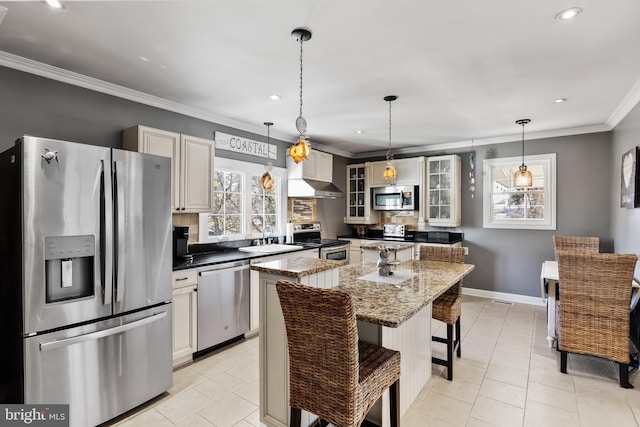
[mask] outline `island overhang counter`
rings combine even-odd
[[[474,265],[426,261],[409,261],[396,266],[391,276],[378,276],[375,263],[362,263],[342,266],[336,262],[327,260],[294,258],[253,265],[252,269],[260,272],[259,288],[260,292],[260,420],[268,426],[288,427],[289,408],[288,403],[288,362],[286,340],[286,331],[275,287],[277,280],[287,280],[323,288],[335,288],[349,293],[353,299],[358,323],[359,339],[399,351],[402,359],[400,389],[400,414],[404,413],[415,399],[431,376],[431,302],[473,270]],[[388,391],[372,410],[367,418],[383,427],[388,424]],[[313,415],[303,413],[303,422],[312,423]]]

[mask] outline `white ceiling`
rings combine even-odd
[[[299,45],[289,35],[295,27],[308,27],[314,35],[304,46],[304,112],[311,141],[336,152],[360,154],[385,151],[388,145],[388,104],[383,101],[384,95],[398,95],[393,105],[392,145],[395,150],[406,147],[469,145],[472,137],[476,144],[519,139],[521,128],[514,122],[521,118],[533,119],[526,129],[527,140],[553,134],[569,134],[611,129],[640,98],[640,2],[636,0],[347,0],[215,1],[66,2],[66,10],[53,10],[42,2],[0,2],[7,10],[0,27],[1,65],[12,66],[24,58],[168,100],[174,109],[262,135],[267,133],[263,121],[275,122],[270,135],[293,142],[299,99]],[[562,8],[581,6],[585,11],[574,21],[562,22],[553,19]],[[283,98],[275,103],[267,98],[274,92]],[[551,100],[568,97],[568,102],[556,105]]]

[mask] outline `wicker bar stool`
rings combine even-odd
[[[301,409],[316,415],[325,422],[329,422],[339,427],[358,427],[372,406],[389,387],[390,393],[391,426],[396,427],[400,425],[399,403],[400,353],[386,348],[358,341],[357,323],[353,301],[348,293],[336,290],[315,288],[286,281],[278,281],[276,287],[285,320],[289,355],[290,407],[290,427],[300,427]]]
[[[564,236],[559,236],[553,235],[554,251],[557,261],[557,251],[562,250],[591,253],[599,253],[599,237]]]
[[[460,337],[461,333],[460,329],[462,281],[459,281],[440,296],[432,303],[432,318],[447,324],[447,335],[446,339],[434,336],[431,337],[433,341],[444,343],[447,345],[447,360],[432,357],[432,363],[441,365],[447,367],[447,378],[450,382],[453,377],[453,351],[456,350],[457,358],[461,357],[461,342]],[[426,260],[459,263],[464,263],[464,248],[460,247],[436,246],[420,246],[420,260]],[[455,327],[455,339],[454,336],[454,325]]]
[[[556,324],[559,350],[561,354],[560,369],[562,373],[567,373],[567,352],[579,353],[611,359],[619,364],[620,384],[622,388],[634,388],[629,382],[628,375],[631,361],[629,342],[631,286],[637,258],[636,254],[583,253],[571,251],[558,251],[558,260],[561,298],[559,302],[558,317]]]

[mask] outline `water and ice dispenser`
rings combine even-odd
[[[46,303],[53,303],[68,300],[94,296],[94,276],[95,236],[91,235],[83,235],[81,236],[58,236],[45,238],[45,266],[46,288]]]

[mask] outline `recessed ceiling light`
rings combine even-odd
[[[362,134],[365,132],[362,130],[356,130],[355,133],[358,134]]]
[[[280,96],[276,94],[271,94],[273,95],[269,95],[269,99],[273,101],[276,101],[281,99],[281,97]]]
[[[558,98],[553,100],[553,103],[560,104],[558,103],[563,103],[567,101],[567,98]]]
[[[65,7],[65,5],[58,0],[45,0],[46,4],[47,4],[51,7],[57,9],[64,9]]]
[[[150,61],[147,57],[143,56],[140,56],[139,59],[144,62],[150,62]]]
[[[566,9],[558,13],[555,17],[556,20],[561,21],[565,21],[570,20],[574,18],[580,14],[583,10],[582,8],[578,7],[571,7],[573,8]]]

